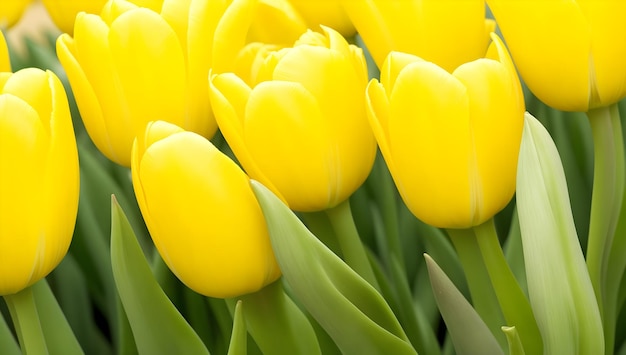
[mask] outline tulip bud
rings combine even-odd
[[[76,19],[73,38],[66,34],[61,35],[57,41],[57,51],[61,62],[66,71],[87,131],[99,150],[110,159],[121,165],[130,166],[130,152],[133,140],[144,128],[147,122],[160,119],[167,120],[186,129],[211,137],[216,130],[216,124],[212,116],[206,82],[211,61],[211,40],[219,15],[225,6],[204,1],[184,1],[168,0],[164,2],[160,13],[120,0],[112,0],[105,5],[100,16],[82,13]]]
[[[438,65],[450,72],[463,63],[483,57],[489,42],[489,33],[495,29],[495,23],[491,20],[485,20],[485,5],[483,0],[339,0],[364,41],[375,62],[380,68],[389,52],[395,51],[413,54]]]
[[[520,75],[533,94],[548,105],[560,110],[585,112],[591,109],[610,105],[626,97],[626,67],[621,59],[626,57],[626,41],[622,40],[626,35],[626,1],[522,1],[490,0],[488,3],[498,22]]]
[[[515,190],[516,164],[521,139],[524,109],[521,87],[506,49],[495,34],[489,53],[494,55],[494,59],[484,58],[461,65],[451,74],[440,67],[410,54],[391,52],[381,69],[381,83],[373,79],[367,87],[368,112],[371,125],[383,155],[403,199],[413,214],[426,223],[443,228],[466,228],[484,223],[507,205]]]
[[[316,211],[333,207],[346,200],[364,181],[371,170],[375,155],[375,141],[367,122],[365,114],[364,92],[367,79],[365,62],[361,49],[348,44],[342,36],[334,30],[324,27],[324,34],[309,31],[301,37],[293,48],[282,49],[267,56],[256,75],[258,85],[251,87],[233,73],[214,75],[210,79],[212,103],[221,131],[240,162],[251,177],[261,182],[286,201],[291,208],[301,211]]]
[[[251,189],[248,178],[238,166],[203,137],[163,121],[148,123],[144,134],[137,137],[133,147],[132,160],[132,179],[138,203],[154,244],[168,266],[179,279],[194,291],[210,297],[228,298],[257,291],[278,279],[280,272],[272,251],[265,221],[258,203]]]
[[[67,252],[72,238],[78,207],[79,183],[78,153],[67,98],[62,84],[52,72],[30,68],[13,73],[0,73],[0,295],[14,294],[44,278],[58,265]]]

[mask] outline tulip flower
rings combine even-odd
[[[484,223],[507,205],[515,190],[516,163],[521,139],[524,106],[521,88],[510,58],[500,39],[493,34],[493,42],[489,49],[489,57],[462,64],[451,73],[432,63],[410,54],[391,52],[381,69],[381,82],[373,79],[367,87],[367,110],[371,125],[383,155],[403,199],[413,214],[426,223],[443,228],[466,228]]]
[[[225,5],[208,1],[183,1],[169,0],[164,2],[161,13],[120,0],[112,0],[105,5],[100,16],[91,14],[81,13],[77,16],[73,38],[66,34],[61,35],[57,41],[57,50],[60,61],[66,71],[88,134],[102,153],[120,165],[130,166],[130,153],[134,136],[142,132],[147,122],[159,119],[168,120],[186,129],[211,137],[217,129],[210,107],[206,80],[211,62],[211,41],[213,32]]]
[[[212,75],[210,82],[212,103],[221,131],[244,168],[252,178],[259,181],[283,198],[291,208],[300,211],[319,211],[333,207],[346,200],[364,181],[370,172],[375,156],[375,141],[367,122],[363,92],[367,82],[366,64],[361,49],[348,44],[339,33],[323,26],[324,34],[309,31],[301,37],[294,47],[281,49],[268,55],[256,76],[259,83],[252,88],[233,73]]]
[[[249,184],[249,179],[236,164],[200,135],[186,131],[170,123],[159,121],[148,124],[144,134],[138,136],[133,146],[132,161],[132,179],[138,203],[154,243],[167,265],[179,279],[194,291],[210,297],[228,298],[257,291],[279,278],[280,271],[274,258],[263,214]]]
[[[67,252],[72,238],[78,207],[79,181],[78,154],[67,98],[60,80],[51,72],[29,68],[13,73],[0,73],[0,295],[14,294],[32,285],[50,273],[60,262]]]
[[[6,41],[4,36],[0,31],[0,72],[11,72],[11,67],[10,58]]]
[[[6,0],[0,2],[0,29],[7,29],[9,28],[19,21],[26,8],[31,4],[32,0]]]
[[[626,3],[622,1],[522,1],[490,0],[488,3],[497,20],[520,75],[533,94],[548,105],[560,110],[585,112],[590,109],[611,105],[626,96],[626,67],[621,59],[626,57],[626,41],[617,40],[626,36],[626,22],[622,21],[626,13]]]
[[[340,2],[362,38],[377,65],[381,66],[389,52],[395,51],[413,54],[438,65],[450,72],[463,63],[483,57],[489,42],[489,33],[495,29],[495,23],[491,20],[485,20],[485,3],[481,0],[342,0]]]
[[[308,27],[317,30],[320,24],[334,29],[346,37],[352,36],[356,33],[356,29],[348,17],[340,3],[335,1],[321,1],[299,0],[289,0],[291,4],[292,4],[305,20],[308,25]]]

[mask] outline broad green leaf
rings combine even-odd
[[[517,204],[525,262],[530,302],[543,338],[545,354],[587,354],[592,355],[604,353],[603,331],[598,307],[577,236],[571,211],[566,182],[558,152],[548,132],[534,117],[527,113],[525,123],[518,165],[517,188]]]
[[[113,196],[112,201],[111,252],[111,258],[114,277],[121,301],[131,326],[137,347],[140,354],[160,355],[185,354],[210,354],[198,336],[167,297],[156,281],[124,213]]]
[[[78,355],[84,353],[73,332],[67,320],[45,278],[32,286],[33,293],[41,326],[46,342],[49,354],[68,355]]]
[[[236,303],[234,312],[233,323],[233,328],[229,347],[228,351],[228,355],[247,355],[247,332],[245,322],[243,315],[242,304],[241,300]]]
[[[313,235],[306,228],[290,209],[269,190],[255,180],[250,182],[263,211],[268,225],[272,246],[286,282],[295,297],[330,335],[344,354],[369,354],[373,353],[400,354],[416,354],[400,325],[382,296]]]
[[[0,348],[3,352],[3,354],[10,355],[20,355],[22,354],[21,350],[6,321],[0,313]]]
[[[279,280],[254,293],[248,294],[226,301],[232,304],[239,300],[243,300],[243,315],[246,322],[246,328],[263,353],[276,355],[280,354],[291,355],[304,354],[317,355],[321,353],[314,329],[306,316],[294,302],[285,292],[282,285],[282,280]],[[278,338],[277,334],[282,334]]]
[[[433,291],[438,306],[453,342],[458,355],[504,354],[502,349],[490,330],[470,304],[434,260],[428,254],[424,254]]]

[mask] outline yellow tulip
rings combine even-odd
[[[361,49],[348,44],[338,32],[324,27],[324,35],[310,31],[303,35],[294,47],[283,49],[268,55],[257,76],[259,84],[253,87],[248,86],[242,79],[231,73],[212,75],[210,82],[212,103],[221,131],[244,168],[252,178],[259,181],[285,200],[291,208],[300,211],[315,211],[334,207],[348,198],[364,181],[370,172],[375,154],[375,141],[367,122],[363,92],[368,81],[365,61]]]
[[[483,57],[489,42],[489,33],[496,28],[492,20],[485,20],[485,4],[482,0],[339,0],[363,39],[375,62],[380,67],[390,51],[397,51],[417,55],[424,59],[435,63],[450,72],[463,63]]]
[[[257,291],[278,279],[280,272],[272,251],[266,224],[262,212],[249,184],[249,179],[238,166],[203,137],[163,121],[148,123],[144,134],[137,137],[133,147],[131,170],[136,197],[147,226],[156,247],[168,266],[179,279],[194,291],[210,297],[228,298]]]
[[[4,0],[0,2],[0,29],[5,29],[9,28],[18,22],[22,16],[25,10],[32,2],[32,0]]]
[[[214,31],[220,15],[224,10],[224,4],[207,0],[191,1],[166,0],[160,14],[121,0],[112,0],[105,5],[100,16],[82,13],[77,16],[73,38],[66,34],[61,35],[57,41],[58,56],[67,74],[87,131],[97,147],[110,159],[121,165],[130,166],[130,153],[133,140],[144,128],[147,122],[160,119],[169,121],[189,130],[209,137],[213,135],[217,128],[210,106],[207,85],[207,79],[212,57],[211,46]]]
[[[521,87],[510,58],[500,39],[493,34],[493,42],[489,49],[489,58],[479,59],[459,66],[453,73],[413,55],[396,52],[390,54],[382,67],[380,83],[374,78],[367,87],[368,117],[382,153],[404,201],[414,215],[426,223],[443,228],[465,228],[483,223],[500,211],[511,199],[515,190],[516,167],[522,132],[524,109]]]
[[[289,0],[291,3],[307,22],[309,28],[318,30],[320,24],[334,29],[346,37],[352,36],[356,33],[356,29],[350,20],[339,2],[335,1],[322,1],[300,0]]]
[[[488,3],[501,29],[521,77],[535,95],[549,106],[566,111],[585,111],[615,103],[626,96],[626,66],[623,61],[626,55],[626,23],[623,19],[626,15],[626,1],[554,1],[518,1],[490,0]]]
[[[67,98],[60,80],[51,72],[29,68],[13,73],[0,73],[0,295],[14,294],[42,279],[56,267],[66,254],[72,238],[78,207],[79,181],[78,154]]]

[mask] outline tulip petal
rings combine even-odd
[[[573,1],[516,1],[490,0],[489,5],[498,22],[520,75],[533,93],[541,100],[555,108],[567,111],[587,111],[591,92],[589,76],[591,40],[591,29],[577,3]],[[553,22],[558,19],[558,26]]]
[[[57,41],[57,53],[72,86],[72,90],[80,110],[81,116],[86,129],[90,137],[100,151],[113,161],[120,163],[123,155],[116,147],[111,140],[109,126],[115,124],[110,120],[105,120],[104,117],[114,117],[125,120],[120,109],[124,104],[126,99],[118,94],[115,81],[116,75],[113,69],[108,48],[108,28],[103,21],[94,15],[79,14],[76,19],[74,40],[68,34],[62,34]]]
[[[323,117],[315,97],[303,87],[296,83],[274,81],[261,83],[253,89],[246,110],[246,119],[244,125],[243,138],[255,162],[293,209],[301,211],[323,210],[329,207],[329,201],[336,203],[335,189],[328,189],[336,183],[332,176],[338,170],[336,153],[325,148],[329,146],[328,123]],[[252,172],[251,178],[257,178]],[[308,164],[301,164],[304,160]]]
[[[0,165],[0,194],[2,198],[0,205],[0,246],[0,272],[3,276],[0,280],[0,294],[4,295],[18,292],[30,284],[33,274],[38,266],[39,257],[42,257],[46,246],[40,242],[47,232],[38,221],[44,219],[47,212],[39,202],[43,194],[42,179],[45,175],[46,158],[50,137],[36,111],[18,97],[3,93],[0,97]]]
[[[591,47],[589,72],[591,76],[590,81],[596,86],[591,88],[591,101],[590,106],[594,107],[607,105],[617,102],[626,96],[626,68],[622,59],[626,57],[626,42],[615,38],[626,36],[626,23],[623,19],[626,12],[626,2],[620,1],[599,1],[579,0],[577,1],[585,15],[585,19],[589,22],[591,29]]]
[[[186,129],[187,115],[185,111],[187,90],[184,56],[177,35],[157,13],[147,9],[141,8],[121,14],[112,24],[109,37],[112,59],[117,73],[121,91],[127,98],[126,114],[129,124],[122,126],[112,135],[118,138],[129,156],[125,158],[130,161],[130,151],[135,135],[143,131],[147,122],[161,119],[173,123]]]
[[[247,33],[254,16],[259,0],[233,0],[225,11],[215,29],[215,33],[213,37],[213,57],[212,70],[216,73],[222,73],[231,71],[232,65],[239,51],[245,46]]]
[[[453,73],[465,86],[468,92],[473,152],[473,161],[470,174],[472,178],[471,199],[475,213],[472,217],[474,225],[482,224],[506,206],[514,194],[517,161],[511,157],[518,157],[523,125],[524,106],[518,100],[518,88],[515,82],[511,80],[512,76],[501,63],[487,59],[481,59],[461,66]]]
[[[370,125],[386,163],[391,171],[395,171],[393,156],[391,153],[389,136],[390,104],[384,86],[379,83],[376,79],[372,79],[367,87],[366,93],[367,113]]]
[[[48,130],[49,129],[48,122],[52,110],[52,106],[50,88],[48,84],[46,72],[33,68],[28,68],[17,72],[10,77],[4,86],[3,92],[11,94],[19,97],[36,110],[38,115],[42,121],[43,127]]]
[[[471,226],[469,170],[470,166],[470,150],[469,101],[464,85],[443,69],[429,62],[417,62],[409,65],[400,73],[390,96],[390,112],[389,131],[390,151],[394,158],[395,171],[391,171],[397,186],[406,204],[415,215],[426,223],[439,227],[460,228]]]
[[[408,65],[412,63],[419,62],[424,62],[423,59],[415,55],[401,52],[391,51],[385,60],[381,69],[381,73],[380,77],[381,83],[385,88],[389,88],[389,92],[395,85],[395,81],[399,75],[402,70]]]

